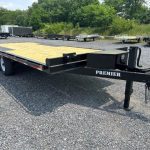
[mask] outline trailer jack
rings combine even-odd
[[[132,71],[138,74],[139,73],[143,72],[146,73],[150,71],[150,69],[142,69],[142,65],[140,65],[141,52],[141,48],[137,47],[130,47],[129,52],[129,56],[127,69],[128,71]],[[129,107],[130,102],[130,98],[133,92],[133,80],[127,80],[126,83],[125,96],[124,105],[124,109],[128,111],[129,111],[133,108],[131,107]],[[147,82],[145,86],[145,103],[147,104],[150,97],[150,82]]]
[[[133,107],[129,107],[130,105],[130,98],[133,92],[133,87],[132,89],[133,85],[133,82],[131,81],[127,81],[126,84],[125,98],[124,103],[124,108],[126,111],[130,111]],[[145,84],[145,104],[148,104],[150,100],[150,82],[149,82]]]
[[[150,100],[150,82],[149,82],[145,84],[145,102],[147,105]]]

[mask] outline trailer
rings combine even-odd
[[[48,34],[47,37],[48,39],[55,40],[63,40],[64,39],[64,35],[56,34]]]
[[[9,33],[9,28],[16,27],[20,27],[17,25],[1,25],[0,28],[1,32],[4,33]]]
[[[63,40],[67,40],[68,41],[77,39],[76,38],[76,36],[74,35],[64,35]]]
[[[54,75],[60,73],[64,73],[64,72],[73,74],[90,76],[122,80],[126,80],[126,85],[124,105],[124,110],[130,110],[130,98],[133,91],[133,82],[141,82],[145,83],[145,89],[146,93],[145,100],[147,103],[149,99],[150,81],[150,69],[148,68],[143,69],[140,64],[141,50],[139,47],[122,48],[119,50],[113,50],[107,51],[90,49],[70,47],[60,46],[51,46],[34,43],[27,42],[25,43],[14,43],[0,44],[0,64],[2,73],[7,76],[14,74],[14,65],[17,63],[21,63],[43,72]]]
[[[96,41],[94,40],[100,37],[98,34],[85,35],[87,34],[82,34],[75,36],[77,35],[69,35],[63,34],[65,35],[61,34],[46,34],[48,35],[43,35],[38,37],[42,37],[46,39],[48,39],[46,38],[53,40],[65,40],[69,41],[70,40],[85,41],[86,43],[87,40],[91,40]]]
[[[16,27],[9,27],[9,32],[11,36],[15,36],[24,37],[33,37],[32,28],[33,27],[23,27],[20,26]]]
[[[141,39],[140,37],[134,36],[115,36],[114,39],[117,40],[121,41],[123,43],[132,42],[130,41],[140,43]]]
[[[60,34],[62,35],[58,34],[49,34],[45,36],[47,38],[53,40],[65,40],[69,41],[70,40],[74,40],[75,38],[75,36],[67,35]]]
[[[9,31],[9,27],[13,27],[18,25],[1,25],[0,28],[0,39],[6,39],[10,36]]]
[[[97,40],[100,36],[97,34],[85,35],[87,34],[81,34],[77,36],[76,37],[77,42],[78,41],[82,41],[86,42],[87,40],[91,40],[95,41],[96,38]]]

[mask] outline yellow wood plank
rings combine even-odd
[[[25,43],[14,43],[0,44],[0,47],[2,47],[10,49],[5,51],[6,52],[9,54],[15,55],[20,57],[35,61],[40,63],[45,64],[46,58],[52,59],[53,58],[58,58],[63,56],[63,54],[68,53],[76,53],[77,55],[81,54],[85,54],[89,53],[96,52],[96,50],[81,48],[70,47],[60,46],[52,46],[42,45],[37,43],[33,43],[27,42]]]

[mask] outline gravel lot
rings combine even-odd
[[[146,105],[144,102],[144,84],[138,83],[134,83],[134,92],[131,103],[134,107],[131,112],[127,112],[122,109],[124,94],[125,83],[124,81],[100,79],[97,78],[66,74],[61,74],[53,76],[25,67],[20,66],[15,76],[7,77],[3,76],[0,72],[0,150],[50,150],[48,149],[57,150],[130,150],[150,150],[150,104]],[[84,42],[64,41],[43,40],[41,39],[12,38],[7,40],[0,40],[0,43],[15,42],[23,42],[28,41],[33,42],[37,42],[50,45],[64,45],[80,47],[85,47],[99,49],[112,49],[131,45],[133,44],[127,44],[123,45],[115,42],[109,41]],[[139,45],[142,49],[142,64],[150,68],[150,48],[144,45],[144,43]]]

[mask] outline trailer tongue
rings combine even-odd
[[[127,63],[120,65],[116,64],[118,67],[114,69],[112,68],[106,69],[102,68],[104,69],[93,67],[92,66],[90,67],[81,68],[78,70],[74,70],[73,73],[85,75],[98,77],[109,78],[113,79],[126,80],[125,96],[124,105],[124,109],[126,110],[130,110],[130,106],[129,108],[131,94],[133,93],[133,82],[142,82],[146,84],[145,87],[145,101],[147,104],[150,99],[150,68],[144,68],[146,69],[141,68],[137,68],[137,66],[138,66],[142,67],[139,65],[140,61],[141,49],[137,47],[131,47],[128,49],[129,53],[128,51]],[[139,57],[138,55],[139,53]],[[106,66],[107,68],[107,65]]]
[[[148,102],[150,94],[149,95],[150,87],[150,68],[145,69],[141,68],[140,61],[141,49],[137,47],[131,47],[125,51],[120,50],[108,51],[96,50],[80,48],[69,47],[57,46],[50,46],[42,45],[35,43],[12,43],[8,44],[0,44],[1,70],[6,75],[10,75],[15,72],[13,68],[14,66],[14,62],[18,62],[29,66],[38,70],[43,71],[50,74],[54,74],[62,72],[66,72],[76,74],[99,77],[109,78],[122,80],[126,80],[126,88],[125,93],[124,108],[129,111],[130,98],[133,91],[133,82],[142,82],[146,83],[145,90],[145,101]]]

